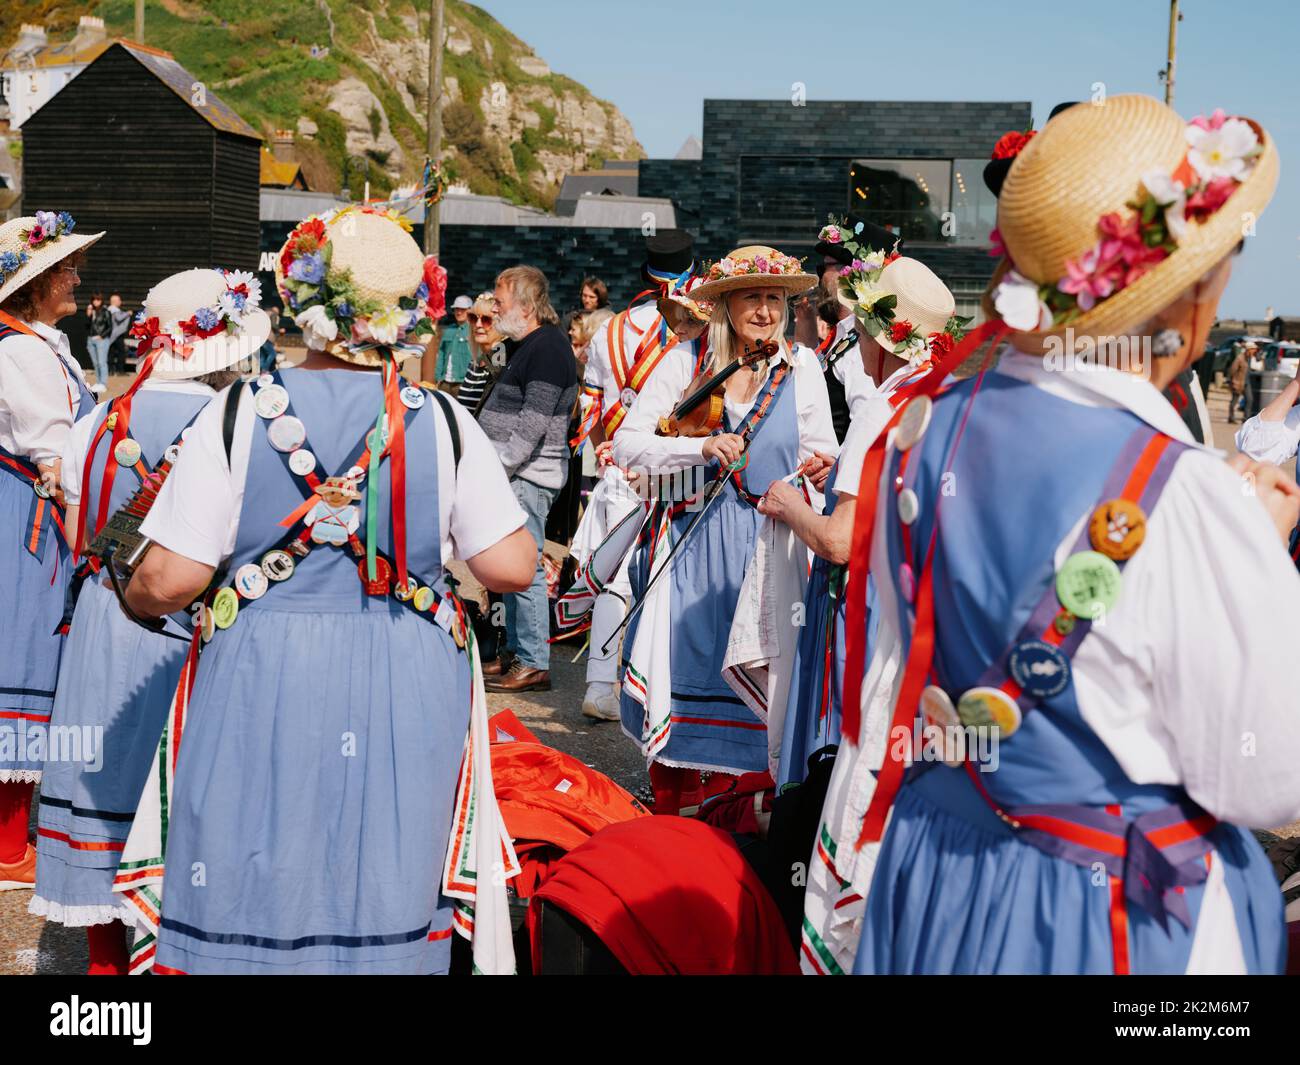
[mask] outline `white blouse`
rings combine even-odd
[[[1237,432],[1235,440],[1238,449],[1256,461],[1267,462],[1280,465],[1295,457],[1300,443],[1300,406],[1290,408],[1282,421],[1267,421],[1257,414],[1248,419]]]
[[[667,437],[655,435],[659,418],[670,414],[683,397],[693,377],[694,359],[689,352],[674,348],[646,384],[621,426],[614,443],[615,460],[622,466],[666,471],[704,464],[702,449],[707,438]],[[815,351],[797,344],[788,356],[784,352],[773,358],[771,366],[786,358],[792,367],[799,432],[799,456],[800,462],[818,451],[834,456],[840,449],[834,431],[823,372]],[[746,413],[752,403],[741,409],[730,402],[727,409],[733,419]]]
[[[12,335],[0,341],[0,448],[39,465],[48,464],[60,457],[65,449],[82,393],[89,390],[81,369],[73,357],[67,337],[59,329],[33,322],[30,327],[38,336]]]

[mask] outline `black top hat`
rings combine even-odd
[[[991,160],[983,170],[983,181],[995,197],[999,196],[1001,188],[1016,156],[1012,156],[1007,158]],[[1077,101],[1058,103],[1051,111],[1048,117],[1048,122],[1061,112],[1075,105]]]
[[[646,257],[641,270],[643,280],[652,285],[664,284],[664,277],[676,277],[691,270],[694,265],[694,238],[689,232],[679,229],[664,229],[645,239]]]
[[[843,228],[855,233],[855,241],[872,249],[891,252],[897,243],[900,252],[903,245],[899,235],[883,227],[870,222],[850,212]],[[854,256],[841,244],[820,240],[815,246],[815,253],[825,260],[829,259],[842,265],[850,265]]]

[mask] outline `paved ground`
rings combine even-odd
[[[575,665],[572,660],[579,649],[571,644],[559,644],[552,656],[552,691],[521,696],[488,695],[492,712],[508,707],[543,740],[612,776],[621,785],[636,793],[647,784],[641,758],[615,723],[594,723],[581,716],[580,706],[585,680],[585,656]],[[29,892],[0,892],[0,975],[22,973],[82,973],[86,964],[84,932],[48,925],[26,913]],[[1227,393],[1216,390],[1211,393],[1210,406],[1217,444],[1232,452],[1232,429],[1226,425]],[[1299,823],[1279,830],[1279,835],[1300,835]],[[125,387],[125,379],[113,382],[115,393]],[[472,584],[467,584],[465,591],[472,595]]]

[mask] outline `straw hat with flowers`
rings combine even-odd
[[[420,352],[419,338],[433,333],[433,300],[445,297],[445,274],[434,260],[427,261],[410,233],[410,223],[395,211],[369,206],[350,206],[305,220],[291,233],[276,262],[276,285],[310,349],[324,351],[358,365],[380,366],[386,352]],[[444,308],[435,308],[440,318]]]
[[[90,247],[106,234],[74,234],[75,221],[68,212],[38,212],[33,216],[18,218],[0,225],[0,304],[35,278],[75,253]]]
[[[1234,249],[1270,200],[1279,176],[1278,156],[1272,139],[1255,121],[1218,112],[1185,123],[1173,110],[1145,95],[1119,95],[1098,104],[1076,105],[1056,116],[1018,153],[1002,187],[994,239],[1005,255],[983,299],[986,312],[1000,316],[1013,331],[1012,342],[1022,350],[1041,354],[1050,338],[1062,337],[1066,329],[1091,338],[1123,334],[1167,307]]]
[[[969,319],[955,315],[955,300],[950,290],[932,270],[919,260],[895,255],[887,259],[882,266],[857,271],[841,281],[840,297],[853,311],[861,327],[886,351],[917,366],[950,351],[962,338]]]
[[[816,286],[817,276],[803,270],[802,260],[781,253],[774,248],[756,245],[738,248],[717,262],[710,265],[701,273],[702,283],[690,291],[691,300],[714,302],[727,293],[738,290],[765,287],[780,287],[789,295],[796,295]]]

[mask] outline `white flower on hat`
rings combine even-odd
[[[1187,126],[1186,137],[1189,144],[1188,161],[1203,180],[1208,181],[1226,176],[1239,181],[1244,179],[1249,168],[1248,161],[1257,151],[1258,139],[1252,127],[1246,122],[1237,118],[1228,118],[1216,128],[1207,128],[1193,124]]]
[[[1164,210],[1165,225],[1170,235],[1176,243],[1181,243],[1186,232],[1185,206],[1186,202],[1186,188],[1163,171],[1153,170],[1142,175],[1142,184]]]
[[[382,345],[390,345],[395,344],[406,320],[406,313],[396,306],[391,306],[378,311],[369,318],[369,331],[373,339]]]
[[[874,306],[886,293],[884,289],[874,286],[867,278],[859,278],[854,280],[851,287],[855,301],[859,307],[866,311],[871,310]]]
[[[312,350],[323,350],[338,337],[338,326],[336,321],[327,315],[325,307],[318,304],[301,313],[293,319],[302,331],[307,347]]]
[[[1008,326],[1019,331],[1030,331],[1051,327],[1053,314],[1039,296],[1038,287],[1034,282],[1013,270],[1009,270],[994,291],[993,304],[999,315]]]

